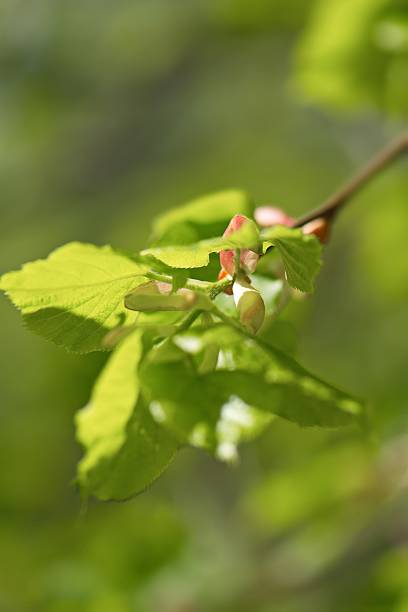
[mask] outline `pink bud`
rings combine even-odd
[[[309,222],[302,226],[302,230],[305,235],[313,234],[318,238],[320,242],[325,243],[327,242],[330,236],[330,227],[328,222],[324,217],[320,217]]]
[[[248,249],[241,249],[240,256],[240,266],[242,270],[248,273],[253,273],[255,270],[260,256],[255,252]],[[225,271],[232,276],[236,273],[235,257],[235,251],[231,250],[220,251],[220,264]],[[230,235],[242,227],[242,225],[249,221],[249,219],[243,215],[237,214],[230,221],[223,235],[225,237]]]
[[[284,225],[290,227],[295,223],[295,219],[286,214],[283,210],[277,207],[269,206],[262,206],[256,208],[254,212],[254,217],[259,226],[264,227],[270,227],[276,225]]]

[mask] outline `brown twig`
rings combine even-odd
[[[300,227],[313,220],[319,218],[323,218],[331,222],[339,211],[353,195],[363,187],[368,181],[403,154],[408,152],[408,133],[404,133],[389,144],[386,148],[381,151],[359,172],[348,182],[325,201],[321,206],[299,218],[294,225],[294,227]]]

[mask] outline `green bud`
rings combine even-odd
[[[233,284],[233,291],[234,299],[239,315],[240,322],[253,333],[257,333],[264,321],[265,315],[265,305],[261,295],[252,285],[242,280],[238,281]]]

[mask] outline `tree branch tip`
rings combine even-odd
[[[321,206],[299,218],[293,226],[297,228],[303,226],[311,221],[322,218],[328,221],[333,221],[335,217],[342,208],[349,200],[357,192],[371,179],[382,171],[392,162],[408,151],[408,131],[404,131],[379,152],[351,179],[342,187],[328,198]]]

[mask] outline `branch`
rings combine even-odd
[[[348,182],[324,202],[321,206],[299,218],[294,225],[294,227],[300,227],[313,220],[319,218],[323,218],[328,221],[332,221],[336,215],[352,196],[362,188],[371,179],[399,157],[408,152],[408,133],[404,133],[393,141],[384,149],[380,152],[358,173]]]

